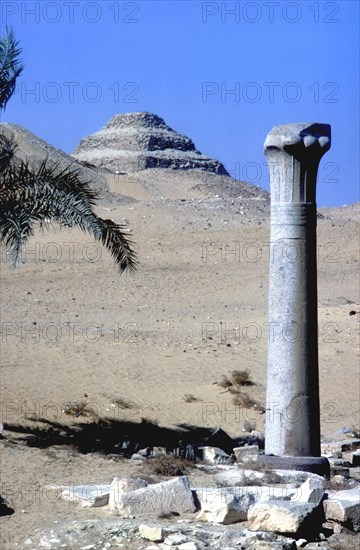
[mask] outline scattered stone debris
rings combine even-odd
[[[233,446],[230,455],[218,446],[196,447],[197,456],[201,450],[205,462],[188,462],[182,457],[186,449],[186,444],[166,454],[166,447],[149,447],[138,449],[136,456],[140,467],[162,461],[188,463],[213,475],[208,486],[191,487],[187,475],[179,475],[169,480],[155,482],[153,478],[131,477],[115,477],[111,483],[47,486],[47,490],[57,491],[60,497],[83,507],[102,508],[100,520],[62,522],[58,530],[35,532],[24,543],[25,548],[101,550],[122,547],[128,550],[148,550],[177,548],[185,550],[202,550],[210,547],[214,550],[256,549],[267,550],[294,550],[298,548],[318,548],[338,550],[349,546],[325,546],[331,537],[344,536],[352,532],[354,537],[360,530],[360,512],[359,483],[356,479],[358,451],[349,451],[349,443],[330,449],[334,460],[347,460],[354,479],[334,474],[329,481],[318,475],[296,470],[265,470],[253,460],[262,452],[257,444]],[[228,435],[220,429],[212,433],[216,440],[223,439],[229,445]],[[9,509],[3,498],[1,510]],[[110,518],[116,514],[116,521]]]
[[[321,442],[321,455],[324,456],[333,455],[333,453],[341,453],[350,451],[360,449],[360,439],[357,438],[336,442]]]

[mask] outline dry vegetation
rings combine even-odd
[[[83,416],[81,417],[99,418],[97,413],[90,407],[89,407],[87,403],[83,401],[79,402],[71,403],[69,403],[65,405],[64,410],[63,412],[68,415],[70,415],[78,417]]]
[[[236,406],[247,409],[255,409],[259,411],[263,414],[266,411],[261,403],[253,398],[247,393],[242,390],[243,387],[249,387],[254,386],[257,384],[251,380],[250,371],[248,370],[233,370],[230,377],[223,375],[219,382],[215,383],[233,395],[232,403]]]
[[[154,474],[168,477],[169,476],[178,476],[187,475],[190,470],[194,468],[194,464],[190,461],[184,458],[178,456],[168,455],[159,455],[147,461],[146,466],[150,474]]]
[[[198,402],[202,400],[196,397],[192,394],[185,394],[183,398],[183,399],[186,403],[197,402]]]
[[[134,403],[132,403],[132,402],[120,397],[121,398],[116,398],[112,399],[112,404],[117,405],[119,408],[124,409],[131,409],[135,407]]]

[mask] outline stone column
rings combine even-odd
[[[330,149],[330,125],[317,123],[297,123],[274,127],[267,136],[264,146],[270,172],[271,196],[271,226],[269,280],[269,326],[265,439],[265,454],[261,459],[264,465],[271,467],[304,470],[327,475],[329,467],[328,461],[320,456],[320,422],[318,366],[317,286],[316,203],[316,179],[320,158]]]

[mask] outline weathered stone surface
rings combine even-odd
[[[291,501],[300,502],[306,502],[315,504],[317,507],[323,499],[325,492],[325,480],[314,476],[310,476],[296,491],[296,493],[291,497]]]
[[[303,483],[310,477],[323,481],[322,477],[312,473],[293,470],[276,470],[266,471],[255,470],[239,467],[234,467],[225,470],[215,475],[215,479],[217,483],[227,486],[244,485],[250,485],[253,483],[260,483],[264,485],[274,485],[275,483],[288,484],[294,484],[299,485]]]
[[[155,114],[144,112],[120,114],[113,116],[101,130],[82,139],[73,153],[73,157],[83,162],[87,162],[95,166],[107,168],[113,171],[123,173],[131,173],[150,168],[170,168],[187,170],[196,168],[222,175],[229,175],[222,163],[203,155],[196,149],[192,140],[176,132],[166,124],[164,120]]]
[[[160,526],[143,524],[139,526],[139,533],[142,538],[155,542],[160,542],[164,540],[164,535],[163,530]]]
[[[112,492],[116,490],[119,492],[128,492],[143,488],[147,486],[147,482],[145,480],[138,478],[129,478],[115,477],[112,482],[110,488]]]
[[[342,523],[347,527],[355,531],[360,531],[360,496],[359,487],[347,490],[331,491],[328,492],[328,499],[324,501],[325,518],[329,520],[334,520]]]
[[[235,523],[247,520],[247,512],[250,506],[255,503],[255,499],[254,495],[250,493],[234,494],[228,491],[224,488],[218,488],[214,490],[201,493],[202,494],[197,493],[200,503],[201,509],[197,517],[199,520],[217,523],[228,524]]]
[[[174,533],[165,538],[164,543],[165,544],[169,546],[178,546],[182,544],[190,542],[188,537],[187,536],[180,533]]]
[[[236,447],[233,449],[237,462],[242,462],[248,458],[249,457],[253,458],[253,459],[257,457],[259,453],[259,446],[257,445],[249,445],[241,447]]]
[[[231,457],[221,449],[216,447],[205,446],[203,447],[199,447],[200,450],[202,450],[202,459],[206,462],[210,464],[222,464],[231,463]]]
[[[251,530],[270,531],[278,533],[298,533],[304,525],[304,522],[309,523],[309,520],[316,508],[315,504],[309,503],[303,503],[284,501],[277,501],[264,503],[266,502],[257,503],[250,507],[248,514],[248,518]]]
[[[84,507],[98,507],[105,506],[109,503],[110,485],[102,484],[95,485],[91,484],[85,485],[63,486],[48,486],[47,489],[60,491],[60,496],[65,500],[79,503]]]
[[[125,478],[115,477],[112,482],[110,486],[109,505],[110,509],[114,510],[119,499],[121,494],[129,492],[134,491],[141,488],[146,488],[147,484],[144,480],[137,478]]]
[[[292,484],[285,484],[281,485],[274,485],[232,486],[234,487],[228,486],[221,487],[215,486],[205,486],[201,488],[195,488],[194,490],[200,503],[202,502],[206,503],[207,499],[212,499],[211,495],[218,494],[225,494],[229,493],[238,498],[244,498],[245,496],[249,496],[253,502],[266,502],[272,500],[289,500],[292,496],[297,494],[298,489]]]
[[[131,455],[131,460],[142,462],[146,460],[146,457],[139,453],[135,453]]]
[[[231,469],[220,472],[214,476],[216,482],[220,484],[225,486],[246,485],[250,485],[254,482],[265,481],[266,474],[260,471],[258,471],[236,467]]]
[[[150,516],[155,516],[172,512],[183,513],[195,512],[195,506],[192,494],[187,477],[183,476],[155,484],[129,492],[118,492],[114,491],[114,497],[109,504],[111,509],[121,515]]]

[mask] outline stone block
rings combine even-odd
[[[230,456],[221,449],[217,447],[206,446],[198,448],[202,451],[202,459],[206,462],[210,464],[224,464],[232,462]]]
[[[254,531],[270,531],[278,533],[296,534],[302,532],[312,524],[312,528],[316,530],[317,522],[314,522],[315,514],[317,508],[315,504],[310,503],[283,501],[277,501],[273,502],[259,502],[250,507],[248,514],[248,520],[250,523],[250,529]],[[321,527],[321,520],[318,526]]]
[[[355,531],[360,531],[360,495],[359,488],[356,487],[349,490],[329,491],[328,495],[328,499],[324,501],[325,516],[327,520],[334,520],[343,524],[347,527]]]
[[[237,462],[241,462],[246,461],[247,457],[250,457],[255,458],[258,456],[259,452],[259,446],[257,445],[248,445],[241,447],[237,447],[233,449]]]
[[[246,521],[247,517],[247,512],[250,506],[255,503],[255,499],[254,495],[250,493],[234,494],[226,490],[226,488],[218,488],[197,495],[201,506],[201,509],[197,517],[199,520],[228,525],[228,524],[235,523],[242,521]]]
[[[128,492],[113,491],[114,497],[109,503],[112,510],[121,515],[148,516],[156,516],[173,512],[180,513],[190,513],[196,510],[192,493],[186,476],[182,476],[167,481],[154,484]]]
[[[85,485],[71,486],[61,486],[61,498],[73,502],[77,502],[83,507],[100,507],[105,506],[109,503],[110,485],[101,484],[95,485],[91,484]],[[48,488],[59,489],[59,487],[51,486]]]
[[[169,546],[177,546],[190,542],[188,537],[185,535],[181,533],[173,533],[175,534],[171,534],[164,540],[164,544],[165,544]]]
[[[154,542],[160,542],[164,540],[164,537],[163,530],[160,526],[143,524],[139,526],[139,533],[141,537],[147,540]]]
[[[319,480],[318,476],[311,476],[297,489],[295,494],[291,497],[291,501],[298,502],[312,503],[318,506],[321,502],[324,496],[325,492],[325,480],[321,478]]]
[[[125,478],[115,477],[112,482],[110,486],[109,505],[112,510],[116,508],[116,502],[120,499],[119,494],[130,492],[142,488],[146,488],[147,484],[144,480],[137,478]]]

